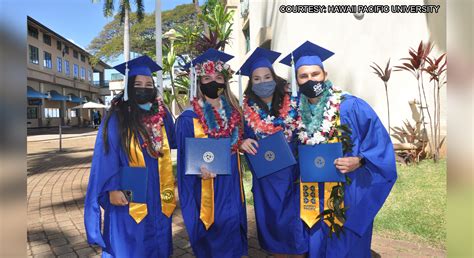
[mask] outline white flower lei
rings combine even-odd
[[[297,122],[298,133],[298,138],[301,143],[308,145],[313,145],[323,143],[327,143],[328,140],[327,137],[330,133],[335,134],[336,119],[339,114],[340,105],[341,101],[342,91],[334,87],[331,89],[332,93],[326,104],[323,115],[324,119],[319,129],[314,131],[314,133],[309,137],[306,126],[302,120],[301,108],[297,110],[299,114]]]

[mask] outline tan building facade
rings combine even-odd
[[[228,0],[226,4],[227,9],[235,11],[231,43],[225,48],[226,52],[236,57],[230,61],[231,67],[237,70],[256,47],[262,47],[283,53],[274,65],[276,73],[284,78],[290,78],[290,68],[279,63],[280,59],[307,40],[311,41],[334,52],[334,56],[324,62],[329,79],[338,87],[367,101],[375,110],[383,123],[387,127],[387,112],[384,83],[374,74],[370,66],[375,62],[384,67],[390,57],[392,66],[403,64],[401,58],[407,57],[409,48],[416,48],[421,41],[431,41],[436,43],[431,55],[437,57],[446,52],[446,1],[425,0],[347,1],[321,0],[316,3],[312,1],[280,0],[276,1]],[[440,5],[439,12],[430,14],[414,13],[367,13],[363,14],[341,13],[288,13],[280,12],[281,5],[316,5],[361,5],[365,4],[402,5]],[[418,99],[419,94],[416,79],[408,72],[393,72],[388,83],[391,115],[391,126],[401,126],[406,119],[411,120],[411,111],[408,101]],[[441,92],[441,134],[446,136],[446,124],[447,106],[445,85]],[[424,83],[432,115],[433,87],[426,75]],[[233,83],[233,91],[237,93],[237,84]],[[243,78],[245,90],[247,78]]]
[[[92,119],[91,110],[71,109],[87,101],[101,102],[101,90],[104,86],[104,71],[112,67],[101,61],[94,65],[90,61],[91,54],[75,44],[28,16],[27,21],[28,26],[27,45],[27,96],[28,100],[27,115],[27,128],[48,127],[61,125],[81,126],[90,124]],[[99,74],[99,85],[94,85],[94,72]]]

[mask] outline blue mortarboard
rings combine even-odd
[[[244,63],[239,70],[239,81],[238,79],[239,87],[239,103],[241,107],[243,103],[242,94],[243,96],[242,81],[241,76],[244,75],[250,77],[253,71],[258,68],[264,67],[272,69],[272,65],[275,61],[281,54],[281,53],[269,50],[259,47],[257,47],[255,51],[250,55]]]
[[[125,75],[124,82],[124,101],[128,101],[128,77],[131,76],[141,75],[148,76],[152,76],[152,72],[159,71],[163,69],[154,61],[149,57],[145,55],[136,58],[128,61],[118,65],[113,68]]]
[[[317,65],[324,69],[322,62],[331,57],[334,53],[313,43],[308,40],[301,45],[280,61],[280,63],[290,66],[293,58],[295,65],[296,70],[300,67],[304,65]]]
[[[306,65],[317,65],[324,69],[323,62],[334,54],[334,53],[313,43],[308,40],[301,45],[281,60],[280,59],[280,63],[293,67],[291,73],[292,79],[291,86],[292,92],[292,96],[296,96],[296,72],[299,67]]]
[[[255,69],[263,67],[272,68],[272,65],[275,61],[281,54],[281,53],[269,50],[263,48],[257,47],[255,51],[251,54],[241,67],[239,70],[239,74],[247,76],[251,76],[251,74]]]
[[[214,61],[214,62],[219,60],[225,63],[226,62],[232,59],[234,56],[228,54],[217,50],[212,48],[210,48],[202,54],[191,61],[184,66],[185,69],[189,69],[191,67],[191,63],[194,67],[194,65],[203,63],[207,61]]]
[[[184,66],[184,69],[190,69],[190,88],[189,92],[190,94],[189,99],[192,100],[195,96],[196,98],[197,84],[197,75],[194,68],[197,64],[201,64],[206,62],[209,61],[218,62],[216,61],[221,61],[225,63],[233,58],[234,56],[228,54],[217,50],[212,48],[210,48],[202,54],[200,55]]]

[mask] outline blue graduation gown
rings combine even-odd
[[[335,234],[330,239],[328,235],[329,229],[325,223],[320,221],[309,230],[310,240],[309,257],[344,257],[371,258],[370,250],[372,235],[373,222],[376,215],[383,205],[391,190],[397,178],[395,158],[393,147],[390,137],[377,115],[369,105],[361,99],[351,95],[345,94],[340,110],[341,124],[347,124],[352,130],[351,140],[354,145],[351,152],[344,156],[355,156],[362,155],[366,160],[366,164],[354,171],[347,174],[352,180],[351,186],[346,186],[344,199],[345,205],[348,209],[346,213],[346,221],[344,225],[344,233],[338,239]],[[320,209],[323,210],[323,188],[320,183]]]
[[[177,173],[179,196],[184,222],[188,233],[190,242],[195,256],[199,258],[219,258],[224,257],[228,258],[245,256],[248,252],[247,237],[247,227],[245,203],[241,201],[240,179],[236,154],[232,154],[231,161],[232,175],[228,176],[217,176],[214,180],[214,208],[215,212],[214,219],[214,223],[207,231],[200,217],[201,191],[201,178],[198,176],[189,176],[185,175],[185,138],[194,136],[193,118],[197,118],[197,115],[191,110],[186,110],[178,118],[176,124],[176,135],[178,151],[177,164]]]
[[[152,158],[145,149],[142,149],[146,165],[149,169],[147,191],[147,204],[148,214],[138,225],[129,214],[129,206],[114,206],[109,201],[108,191],[120,190],[119,168],[129,164],[128,158],[121,145],[118,119],[117,115],[112,114],[107,131],[108,135],[109,151],[105,154],[102,134],[104,122],[102,123],[98,132],[95,145],[89,182],[85,200],[84,219],[88,243],[102,246],[102,257],[169,257],[172,253],[172,234],[171,227],[172,219],[165,216],[161,210],[161,204],[159,182],[158,163],[156,158]],[[164,122],[170,148],[176,148],[173,119],[168,111]],[[101,232],[101,206],[104,210],[103,232]]]
[[[253,176],[253,184],[252,191],[254,199],[254,207],[259,243],[262,248],[268,252],[280,254],[302,254],[308,252],[308,240],[306,232],[304,230],[304,223],[300,218],[299,212],[300,208],[299,195],[300,191],[299,178],[299,169],[297,164],[283,169],[260,179],[256,177],[255,171],[249,161],[248,164]],[[249,138],[256,139],[254,130],[245,123],[244,139]],[[294,154],[298,143],[294,140],[288,143]]]

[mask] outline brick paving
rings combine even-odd
[[[86,191],[95,137],[92,133],[88,131],[81,136],[63,139],[63,152],[57,151],[59,145],[56,137],[29,138],[27,151],[28,169],[27,185],[28,229],[27,235],[28,239],[27,252],[29,257],[99,257],[101,252],[100,248],[95,246],[89,246],[86,241],[83,219],[84,196]],[[372,246],[373,252],[373,257],[446,257],[445,251],[406,241],[388,239],[375,235]],[[177,209],[173,216],[173,257],[193,257],[181,214],[181,210]],[[253,209],[250,205],[248,209],[249,230],[249,257],[272,257],[259,247],[256,233]]]

